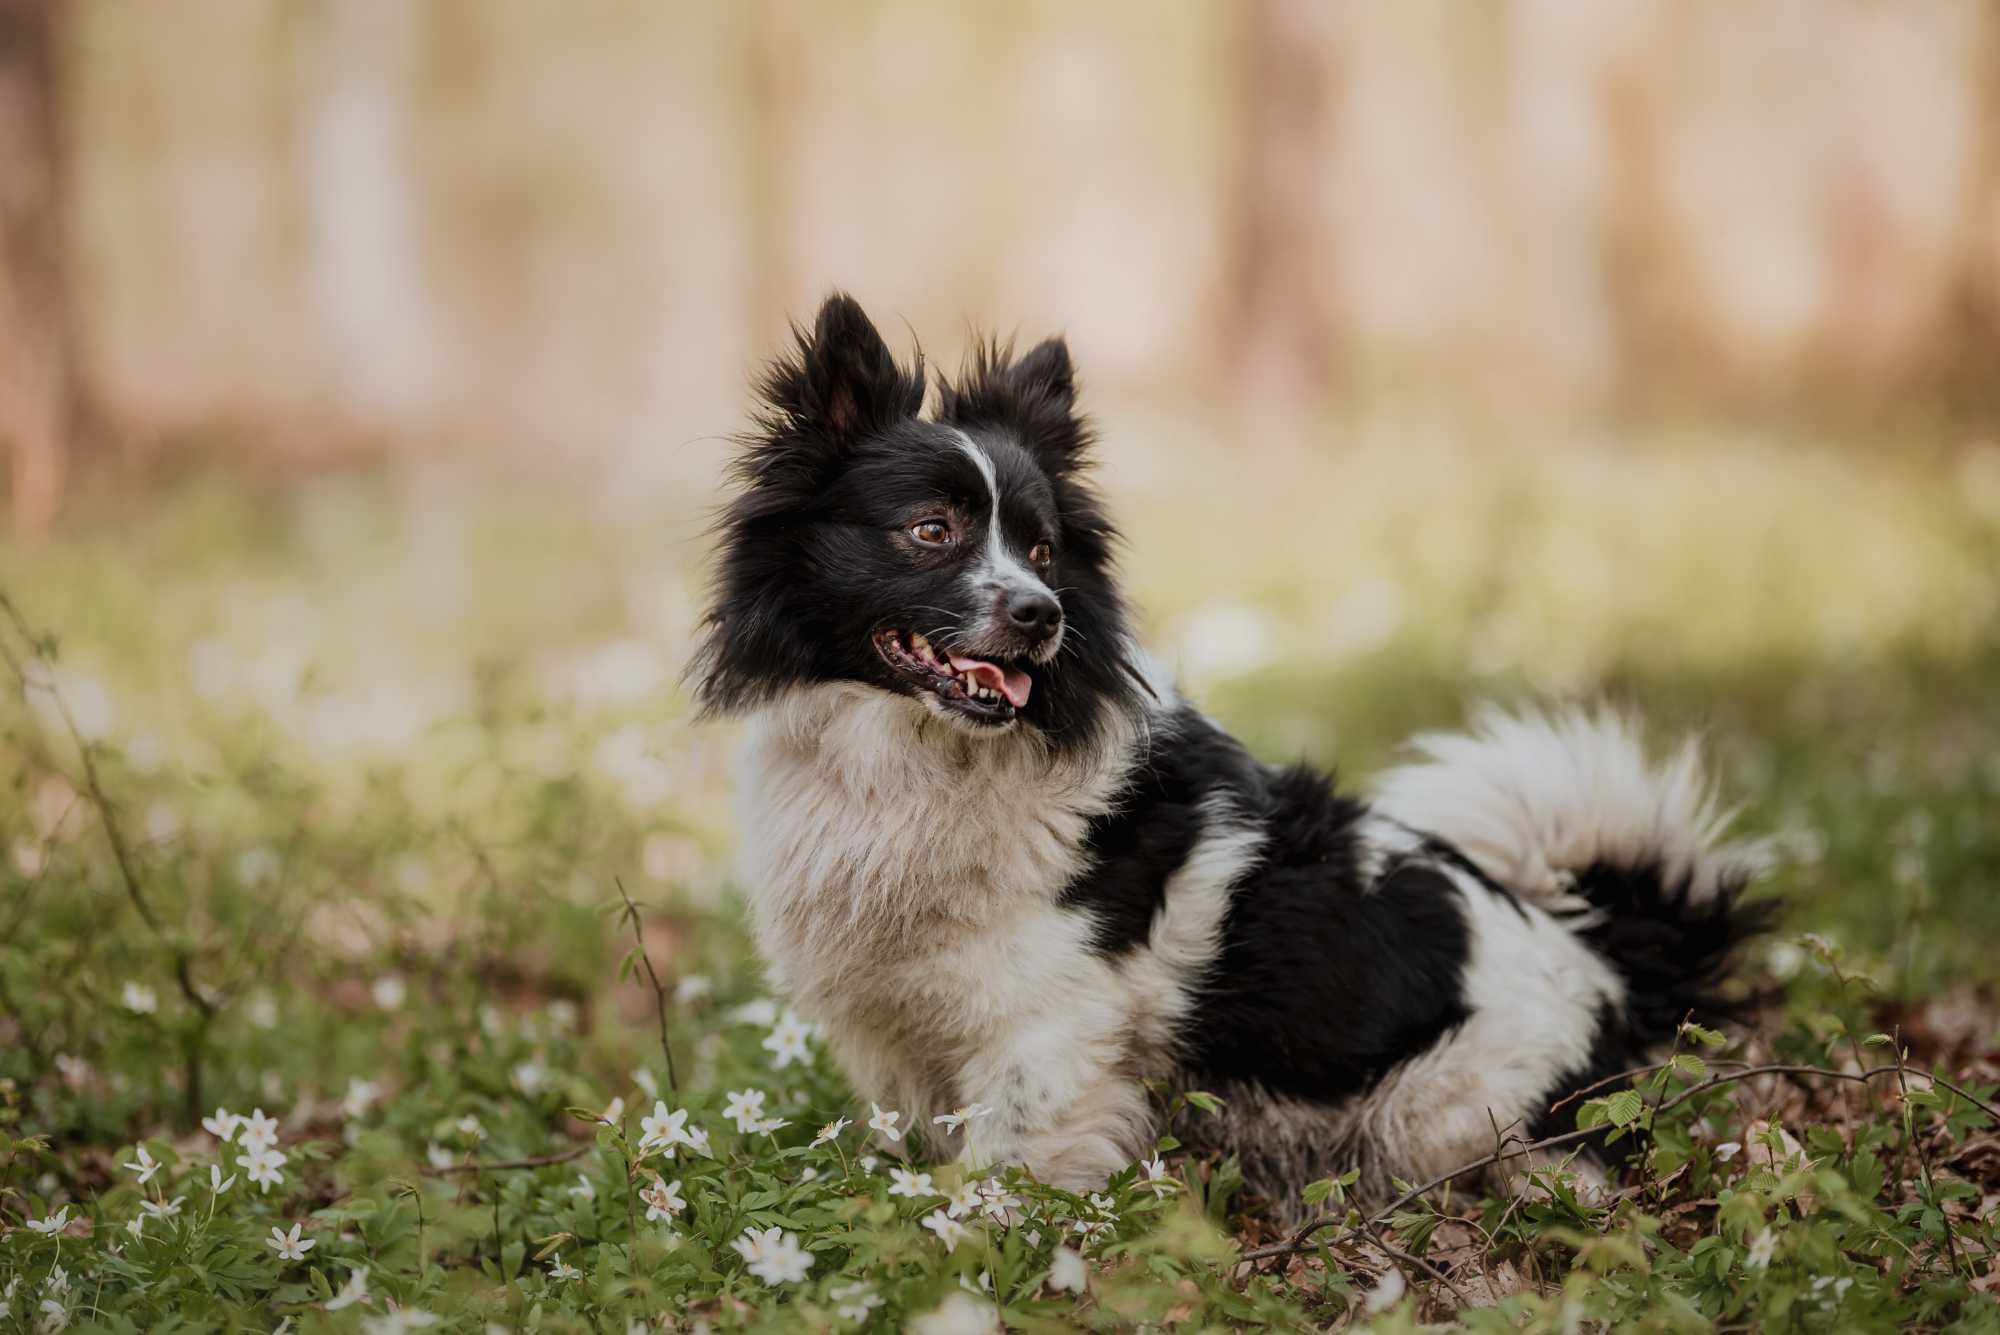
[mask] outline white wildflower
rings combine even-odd
[[[122,1003],[126,1009],[136,1014],[150,1015],[156,1013],[158,1008],[158,1000],[155,992],[151,987],[129,980],[123,986],[121,994]]]
[[[746,1268],[768,1286],[803,1281],[814,1263],[814,1257],[802,1249],[796,1235],[774,1226],[764,1230],[746,1229],[744,1236],[731,1244],[746,1261]]]
[[[626,1109],[623,1097],[614,1097],[610,1104],[606,1107],[600,1115],[601,1121],[614,1126],[622,1126]]]
[[[926,1172],[913,1172],[900,1168],[891,1168],[890,1173],[892,1181],[888,1194],[915,1199],[939,1194],[934,1189],[931,1175]]]
[[[678,1004],[688,1004],[712,995],[713,987],[711,979],[707,975],[693,974],[678,979],[673,992],[673,1000]]]
[[[755,1132],[762,1117],[767,1097],[764,1091],[753,1089],[727,1092],[724,1117],[734,1123],[740,1133],[747,1134]]]
[[[782,1234],[782,1228],[777,1225],[764,1229],[747,1227],[741,1237],[731,1242],[731,1246],[746,1263],[758,1263],[764,1259]]]
[[[367,1282],[368,1268],[360,1265],[351,1272],[346,1282],[337,1293],[324,1304],[326,1310],[335,1311],[357,1304],[367,1306],[370,1300]]]
[[[956,1246],[970,1234],[968,1229],[941,1209],[927,1216],[921,1221],[923,1227],[933,1231],[946,1246],[948,1252],[955,1250]]]
[[[1721,1162],[1731,1162],[1741,1152],[1743,1147],[1740,1142],[1731,1141],[1719,1144],[1714,1147],[1714,1157]]]
[[[28,1219],[25,1224],[31,1231],[46,1236],[50,1236],[60,1233],[66,1228],[68,1221],[69,1207],[65,1205],[55,1213],[40,1220]]]
[[[902,1115],[899,1110],[883,1110],[878,1105],[871,1103],[872,1115],[868,1123],[869,1127],[889,1141],[900,1141],[904,1131],[898,1126]]]
[[[241,1118],[222,1107],[218,1107],[212,1116],[203,1118],[201,1122],[202,1127],[224,1144],[234,1138]]]
[[[354,1076],[351,1080],[341,1104],[342,1114],[351,1119],[357,1119],[365,1115],[381,1095],[381,1085],[377,1082]]]
[[[980,1208],[983,1202],[981,1186],[978,1182],[966,1181],[948,1195],[946,1209],[948,1214],[955,1219],[961,1219]]]
[[[647,1207],[647,1221],[670,1220],[686,1207],[686,1200],[680,1195],[681,1181],[664,1182],[655,1174],[653,1185],[638,1192],[640,1199]]]
[[[594,1187],[586,1174],[581,1173],[577,1175],[577,1185],[567,1188],[567,1195],[587,1202],[595,1200],[596,1196]]]
[[[948,1133],[957,1131],[971,1120],[991,1115],[994,1109],[989,1106],[976,1102],[952,1112],[938,1115],[933,1118],[934,1124],[945,1126]]]
[[[1141,1161],[1143,1174],[1139,1185],[1151,1190],[1157,1195],[1162,1196],[1178,1189],[1179,1183],[1169,1176],[1167,1167],[1161,1157],[1157,1154],[1149,1160]]]
[[[583,1277],[581,1270],[562,1261],[558,1253],[551,1258],[550,1271],[550,1278],[559,1281],[575,1280]]]
[[[386,1011],[398,1010],[403,1006],[407,997],[407,985],[399,975],[389,974],[376,978],[371,986],[371,995],[377,1006]]]
[[[385,1317],[364,1319],[362,1328],[366,1335],[406,1335],[410,1331],[435,1325],[440,1320],[436,1316],[420,1309],[401,1309],[391,1303]]]
[[[249,1116],[238,1118],[238,1142],[245,1150],[254,1152],[276,1146],[279,1123],[277,1119],[266,1116],[259,1106]]]
[[[429,1142],[426,1146],[425,1152],[428,1163],[434,1168],[443,1169],[452,1167],[457,1161],[452,1152],[434,1142]]]
[[[548,1082],[548,1068],[538,1057],[518,1063],[513,1068],[511,1074],[512,1083],[523,1094],[532,1097],[542,1090]]]
[[[653,1112],[641,1119],[641,1138],[638,1148],[643,1152],[658,1151],[671,1159],[675,1145],[688,1143],[689,1135],[686,1126],[688,1111],[684,1109],[670,1111],[663,1101],[656,1101]]]
[[[306,1252],[316,1246],[316,1240],[301,1238],[302,1225],[295,1221],[288,1234],[273,1225],[270,1236],[265,1245],[272,1247],[282,1260],[303,1260]]]
[[[776,1024],[778,1019],[777,1003],[767,998],[760,998],[739,1006],[730,1011],[728,1017],[733,1023],[768,1028]]]
[[[274,1148],[262,1148],[238,1157],[237,1162],[245,1171],[249,1181],[260,1186],[266,1194],[271,1187],[283,1185],[284,1176],[280,1170],[287,1161],[287,1156]]]
[[[872,1310],[883,1305],[883,1299],[866,1283],[857,1281],[849,1284],[833,1287],[828,1294],[837,1304],[836,1313],[842,1319],[855,1322],[866,1322]]]
[[[1763,1270],[1768,1267],[1773,1257],[1777,1241],[1776,1235],[1767,1226],[1753,1239],[1745,1259],[1746,1266],[1753,1270]]]
[[[988,1335],[1001,1329],[995,1306],[960,1292],[954,1292],[947,1296],[939,1307],[914,1319],[907,1327],[909,1335]]]
[[[220,1164],[210,1164],[210,1179],[212,1195],[218,1196],[228,1191],[236,1181],[236,1176],[233,1172],[226,1177],[222,1174]]]
[[[1010,1213],[1022,1205],[1021,1199],[1008,1192],[998,1178],[990,1178],[981,1184],[982,1209],[989,1218],[1005,1223],[1009,1220]]]
[[[148,1216],[163,1221],[177,1217],[186,1198],[182,1196],[177,1196],[167,1201],[141,1200],[140,1207]]]
[[[823,1126],[811,1142],[812,1148],[832,1142],[851,1124],[849,1119],[843,1117]]]
[[[151,1181],[162,1166],[159,1162],[153,1159],[144,1144],[139,1144],[136,1150],[136,1157],[134,1161],[126,1162],[121,1166],[136,1173],[138,1184],[143,1185]]]
[[[794,1063],[809,1064],[811,1059],[807,1041],[813,1032],[812,1026],[804,1022],[788,1008],[760,1045],[773,1053],[772,1069],[783,1069]]]
[[[483,1126],[476,1115],[468,1113],[460,1118],[455,1124],[457,1131],[463,1136],[469,1139],[478,1139],[483,1137],[484,1131]]]
[[[1088,1277],[1087,1268],[1080,1254],[1066,1246],[1058,1245],[1053,1252],[1051,1267],[1047,1282],[1050,1289],[1059,1292],[1083,1293],[1087,1285]]]

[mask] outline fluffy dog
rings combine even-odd
[[[1248,1183],[1291,1215],[1308,1180],[1358,1167],[1363,1196],[1436,1175],[1492,1149],[1496,1127],[1546,1135],[1563,1095],[1647,1060],[1686,1017],[1727,1016],[1724,975],[1764,912],[1740,898],[1759,861],[1755,847],[1727,844],[1691,744],[1657,765],[1611,713],[1486,714],[1469,734],[1426,736],[1368,800],[1340,793],[1326,774],[1262,764],[1158,675],[1136,646],[1113,565],[1114,532],[1087,474],[1089,444],[1067,346],[1052,338],[1017,359],[990,345],[941,390],[929,415],[923,361],[900,365],[855,301],[835,295],[760,383],[761,410],[736,464],[739,489],[720,520],[716,594],[692,675],[708,710],[748,717],[741,871],[771,982],[819,1024],[863,1097],[910,1112],[934,1149],[980,1164],[1014,1162],[1067,1189],[1092,1188],[1148,1150],[1164,1121],[1147,1085],[1212,1091],[1225,1109],[1175,1128],[1195,1146],[1240,1154]],[[975,1103],[986,1107],[949,1146],[933,1134],[932,1115]]]

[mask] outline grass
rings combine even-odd
[[[1232,1166],[1161,1150],[1160,1181],[1136,1168],[1080,1199],[999,1170],[970,1179],[1019,1204],[948,1212],[956,1168],[894,1194],[893,1152],[814,1039],[785,1061],[730,885],[729,729],[694,723],[674,678],[699,612],[699,518],[712,497],[716,447],[700,446],[594,488],[519,488],[455,478],[330,477],[263,494],[221,475],[92,500],[49,546],[0,550],[0,584],[15,606],[0,758],[16,792],[0,834],[0,1329],[398,1329],[605,1329],[1104,1328],[1459,1324],[1484,1329],[1998,1330],[2000,1126],[1923,1076],[1733,1078],[1733,1060],[1853,1070],[1908,1059],[1992,1104],[2000,1042],[1992,959],[2000,924],[2000,469],[1989,454],[1866,456],[1735,436],[1491,451],[1456,437],[1354,429],[1309,454],[1275,442],[1239,459],[1137,416],[1108,430],[1106,476],[1131,533],[1130,577],[1149,632],[1217,715],[1273,760],[1305,754],[1364,780],[1411,730],[1454,723],[1478,700],[1606,693],[1670,733],[1699,728],[1745,826],[1776,838],[1785,928],[1751,963],[1774,996],[1752,1033],[1684,1040],[1671,1067],[1594,1100],[1589,1116],[1651,1129],[1609,1204],[1581,1200],[1558,1170],[1518,1200],[1431,1191],[1366,1231],[1336,1182],[1320,1185],[1329,1223],[1293,1253],[1246,1264],[1242,1252],[1286,1241],[1239,1191]],[[659,1101],[709,1135],[707,1150],[640,1144]],[[278,1163],[254,1155],[219,1109],[274,1116]],[[753,1090],[782,1128],[726,1116],[731,1093]],[[772,1256],[753,1263],[734,1244],[773,1227]]]

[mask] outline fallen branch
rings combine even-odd
[[[1899,1062],[1852,1073],[1799,1064],[1763,1064],[1714,1076],[1676,1094],[1651,1110],[1656,1115],[1668,1111],[1709,1090],[1762,1075],[1794,1075],[1823,1077],[1863,1084],[1880,1077],[1916,1075],[1968,1102],[2000,1127],[2000,1111],[1952,1082]],[[1372,1233],[1406,1206],[1434,1190],[1471,1173],[1544,1150],[1563,1148],[1602,1135],[1607,1128],[1592,1127],[1504,1148],[1460,1166],[1404,1193],[1362,1221],[1361,1226]],[[1244,1251],[1235,1260],[1253,1262],[1307,1251],[1314,1233],[1341,1221],[1328,1215],[1305,1225],[1286,1241]]]

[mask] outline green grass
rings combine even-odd
[[[1249,1267],[1237,1253],[1278,1239],[1224,1164],[1164,1152],[1165,1184],[1127,1172],[1094,1201],[997,1173],[1019,1204],[1009,1226],[973,1211],[955,1248],[926,1227],[959,1175],[934,1169],[931,1193],[891,1196],[885,1148],[822,1049],[774,1070],[770,1021],[739,1014],[764,995],[730,883],[729,729],[695,723],[674,679],[699,612],[699,527],[716,461],[711,447],[597,492],[339,477],[261,495],[221,477],[91,501],[49,546],[0,550],[0,583],[35,633],[10,629],[2,764],[14,787],[0,845],[0,1329],[35,1329],[52,1302],[72,1329],[357,1329],[399,1305],[457,1329],[853,1329],[854,1283],[878,1300],[865,1319],[889,1329],[938,1313],[1022,1329],[1459,1324],[1489,1329],[1994,1329],[1996,1129],[1946,1092],[1770,1080],[1713,1087],[1664,1111],[1610,1204],[1582,1202],[1556,1174],[1518,1202],[1435,1193],[1389,1220],[1399,1250],[1427,1258],[1406,1294],[1327,1186],[1328,1226],[1303,1255]],[[1411,731],[1454,723],[1480,700],[1604,694],[1646,717],[1660,738],[1697,728],[1746,829],[1777,838],[1784,931],[1752,964],[1776,995],[1756,1030],[1598,1106],[1619,1121],[1691,1088],[1729,1059],[1873,1066],[1895,1049],[1992,1101],[2000,1015],[1991,983],[2000,936],[2000,505],[1984,458],[1873,459],[1734,438],[1486,453],[1476,443],[1354,434],[1310,456],[1274,446],[1238,460],[1139,418],[1113,420],[1105,475],[1131,535],[1130,573],[1148,628],[1216,715],[1272,760],[1308,755],[1363,781]],[[264,1191],[198,1118],[221,1108],[275,1115],[283,1181]],[[811,1259],[801,1278],[765,1283],[730,1244],[774,1226]],[[656,1096],[710,1135],[709,1153],[640,1151]],[[754,1088],[788,1127],[744,1133],[724,1117],[728,1093]],[[668,999],[667,1059],[623,886]],[[645,1218],[654,1171],[686,1202],[667,1220]],[[297,1223],[313,1248],[290,1260],[267,1243]],[[55,697],[87,736],[95,792]],[[327,1303],[364,1266],[367,1301]],[[129,882],[107,838],[106,815],[128,845]],[[25,1227],[67,1209],[57,1234]],[[163,1166],[139,1183],[139,1148]]]

